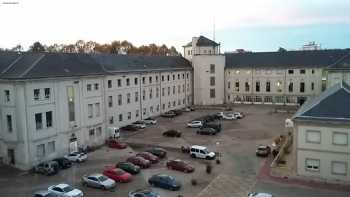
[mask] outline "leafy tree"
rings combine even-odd
[[[44,45],[43,46],[40,42],[36,41],[38,42],[33,43],[32,47],[31,45],[29,51],[34,52],[44,52],[46,51]]]
[[[23,50],[23,47],[19,44],[17,45],[11,49],[9,50],[12,51],[17,51],[18,52]]]
[[[278,52],[287,52],[287,50],[285,48],[279,47]]]

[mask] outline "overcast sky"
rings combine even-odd
[[[240,48],[256,51],[275,51],[279,46],[289,49],[298,49],[303,44],[310,41],[315,41],[325,48],[350,48],[350,0],[344,0],[196,0],[122,0],[0,0],[0,48],[9,48],[19,44],[26,48],[34,42],[39,41],[45,44],[62,43],[68,44],[80,39],[87,41],[92,40],[101,43],[109,42],[113,40],[127,40],[137,45],[153,43],[160,44],[174,45],[179,49],[191,40],[192,36],[203,35],[213,39],[213,22],[215,17],[216,31],[216,41],[222,43],[222,51],[230,51]],[[18,2],[15,4],[7,4],[10,2]]]

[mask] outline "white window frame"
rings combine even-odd
[[[308,143],[317,144],[321,144],[322,139],[321,132],[316,130],[306,130],[305,133],[305,142]],[[311,140],[310,139],[308,134],[312,134],[310,133],[318,133],[319,135],[319,141]]]
[[[315,172],[319,172],[320,170],[320,159],[306,158],[305,161],[305,170],[308,171]],[[308,161],[310,162],[314,162],[319,164],[317,165],[311,165],[310,164],[311,168],[307,167],[310,165],[308,165]],[[318,168],[315,168],[316,167]]]
[[[348,169],[348,165],[347,162],[343,161],[332,161],[331,164],[331,173],[334,175],[339,175],[346,176],[347,174]],[[335,165],[334,167],[335,164],[341,164],[345,165],[345,172],[343,173],[339,172],[335,172],[334,169]]]
[[[348,144],[348,133],[342,132],[338,132],[336,131],[332,133],[332,144],[338,146],[347,146]],[[335,142],[335,139],[336,135],[342,135],[344,136],[340,138],[344,139],[344,138],[346,139],[345,143],[339,143]]]

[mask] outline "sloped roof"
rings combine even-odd
[[[226,68],[266,68],[270,67],[277,68],[287,68],[310,67],[326,67],[336,62],[340,59],[349,54],[350,54],[350,49],[335,49],[331,50],[324,50],[302,51],[296,51],[274,52],[257,52],[235,53],[225,53],[226,61]]]
[[[350,70],[350,54],[348,54],[348,55],[343,58],[342,58],[338,61],[333,64],[332,64],[326,69],[331,70]]]
[[[66,53],[37,53],[27,52],[23,53],[11,52],[0,52],[0,79],[23,79],[40,78],[63,77],[83,76],[92,75],[105,75],[111,72],[149,71],[152,70],[173,70],[178,69],[191,68],[191,64],[184,58],[177,56],[153,56],[131,55],[98,54]]]
[[[195,45],[200,46],[219,46],[219,44],[214,41],[207,38],[203,36],[200,36],[198,39],[197,44]]]
[[[327,120],[345,122],[343,121],[350,122],[350,86],[343,82],[341,82],[331,87],[322,93],[317,97],[306,102],[296,113],[293,118],[294,119],[316,120],[320,120],[322,121]]]

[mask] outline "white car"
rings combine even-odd
[[[48,191],[58,197],[83,197],[83,192],[80,190],[74,188],[67,184],[63,183],[60,184],[51,186],[48,189]]]
[[[233,115],[238,119],[242,119],[244,117],[243,113],[239,112],[233,112]]]
[[[214,159],[216,156],[217,155],[213,152],[208,151],[208,149],[204,146],[203,146],[194,145],[190,147],[190,153],[191,157],[196,158],[209,159],[207,160],[211,159]]]
[[[73,152],[69,154],[64,156],[64,158],[65,158],[73,162],[82,162],[87,160],[87,154],[79,152]]]
[[[146,128],[146,124],[142,121],[137,121],[131,124],[135,126],[139,129],[143,129]]]
[[[224,120],[234,120],[238,118],[233,114],[223,114],[222,117]]]
[[[157,120],[151,118],[147,118],[143,120],[145,124],[152,124],[153,125],[157,124]]]
[[[273,197],[273,195],[272,194],[264,193],[251,193],[247,195],[249,196],[247,197]]]
[[[191,121],[193,122],[189,122],[187,125],[188,127],[193,128],[199,128],[203,126],[203,125],[202,121]]]

